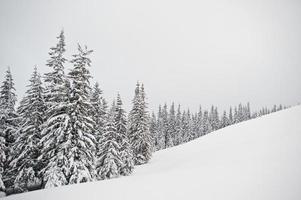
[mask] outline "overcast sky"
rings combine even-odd
[[[18,97],[22,98],[34,65],[43,73],[49,70],[46,65],[49,49],[57,43],[56,37],[63,27],[65,31],[67,50],[66,56],[69,60],[71,55],[75,53],[77,41],[93,49],[91,73],[100,84],[106,98],[111,100],[119,91],[128,110],[134,92],[136,80],[144,82],[150,108],[153,109],[165,102],[170,103],[174,101],[195,111],[200,103],[206,108],[213,104],[222,108],[249,101],[254,108],[276,104],[294,105],[301,101],[301,0],[247,0],[243,1],[209,0],[205,1],[197,0],[93,0],[50,0],[46,1],[32,0],[0,0],[0,79],[2,83],[5,69],[10,65],[15,81]],[[69,63],[66,67],[71,68]]]

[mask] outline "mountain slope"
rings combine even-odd
[[[301,105],[293,108],[282,111],[225,128],[186,144],[155,153],[150,163],[136,168],[133,175],[111,180],[69,186],[14,195],[7,198],[9,200],[70,199],[74,200],[81,199],[97,200],[102,199],[144,199],[193,199],[248,200],[266,200],[301,199]]]

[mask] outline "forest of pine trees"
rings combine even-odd
[[[159,106],[158,112],[150,114],[148,108],[144,85],[138,82],[134,91],[134,97],[132,101],[132,108],[128,114],[124,111],[122,97],[118,94],[110,106],[103,96],[103,92],[98,83],[91,85],[92,79],[90,72],[91,63],[90,56],[93,52],[85,46],[78,45],[77,51],[69,61],[65,56],[65,40],[64,31],[60,32],[56,46],[50,48],[49,57],[47,61],[48,72],[42,75],[39,74],[37,67],[34,68],[28,83],[26,93],[17,106],[17,98],[13,78],[9,67],[6,72],[0,90],[0,191],[9,194],[24,192],[39,189],[113,178],[130,175],[133,171],[135,165],[140,165],[149,162],[153,152],[187,142],[221,128],[284,109],[283,105],[275,106],[271,109],[263,108],[258,112],[251,112],[249,103],[245,105],[240,104],[228,111],[219,112],[216,106],[212,106],[208,111],[201,108],[194,114],[189,110],[182,110],[180,105],[176,106],[173,102],[169,108],[166,104]],[[66,73],[65,66],[71,66],[70,70]]]

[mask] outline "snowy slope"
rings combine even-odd
[[[150,163],[136,168],[132,176],[104,181],[62,187],[53,189],[43,190],[7,197],[12,200],[27,200],[70,199],[74,200],[81,199],[97,200],[102,199],[131,199],[135,200],[146,199],[157,200],[162,199],[204,199],[209,200],[213,199],[226,200],[268,200],[301,199],[301,105],[290,109],[228,127],[183,145],[155,153]]]

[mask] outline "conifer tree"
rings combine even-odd
[[[164,149],[169,147],[169,146],[171,142],[171,136],[169,132],[168,131],[169,124],[168,123],[168,117],[167,104],[165,103],[162,110],[162,114],[161,116],[163,128],[162,132],[164,136],[164,142],[165,142],[163,147]]]
[[[175,141],[176,125],[176,116],[174,103],[172,103],[168,116],[168,125],[167,134],[168,134],[170,139],[167,142],[167,147],[171,147],[174,146]]]
[[[14,174],[12,174],[12,170],[9,165],[8,165],[12,157],[13,153],[11,147],[17,137],[16,132],[19,122],[18,115],[15,111],[15,106],[17,99],[15,92],[14,84],[10,68],[8,68],[5,75],[5,78],[0,88],[0,184],[3,191],[5,187],[11,187],[13,184]]]
[[[221,123],[220,128],[223,128],[229,125],[230,125],[229,119],[228,119],[226,111],[225,110],[221,119]]]
[[[57,45],[55,47],[51,47],[49,52],[50,58],[47,62],[47,66],[51,69],[51,71],[47,73],[45,73],[44,78],[45,76],[44,80],[46,84],[45,97],[45,101],[47,104],[48,109],[52,109],[53,107],[57,107],[57,105],[61,102],[65,102],[66,100],[66,79],[64,71],[64,65],[67,60],[64,56],[65,50],[65,38],[63,29],[58,37],[57,36],[58,41]]]
[[[159,108],[157,120],[157,143],[156,150],[164,149],[165,147],[165,135],[164,131],[163,114],[161,105],[159,105]]]
[[[10,164],[13,170],[17,173],[14,182],[14,187],[19,191],[26,191],[33,186],[40,185],[40,178],[38,175],[39,169],[40,171],[40,166],[37,159],[41,154],[39,144],[41,137],[41,127],[45,119],[45,115],[46,107],[44,101],[44,88],[42,87],[42,83],[36,67],[35,67],[28,86],[28,90],[26,91],[26,95],[21,102],[18,111],[21,119],[20,122],[21,125],[17,132],[18,136],[13,146],[13,153],[14,151],[13,159]]]
[[[74,55],[71,63],[75,64],[69,75],[72,85],[68,101],[58,103],[54,113],[46,123],[46,127],[43,131],[43,136],[41,141],[44,145],[43,152],[43,156],[49,161],[43,170],[44,174],[45,187],[53,187],[61,185],[92,181],[95,177],[95,171],[94,167],[95,159],[95,139],[94,135],[96,131],[94,129],[95,123],[89,115],[89,113],[93,108],[90,102],[89,95],[90,88],[89,83],[90,75],[88,67],[90,67],[91,61],[88,57],[92,51],[78,45],[78,54]]]
[[[98,83],[95,83],[95,84],[92,91],[91,98],[90,100],[93,107],[90,114],[93,119],[95,123],[95,125],[94,129],[96,130],[96,134],[95,136],[97,141],[98,141],[100,136],[103,132],[105,121],[106,113],[105,108],[103,104],[104,103],[104,99],[102,96],[102,91],[100,88]],[[97,151],[99,151],[98,148]]]
[[[138,165],[146,163],[150,160],[152,154],[153,148],[153,143],[152,138],[150,134],[149,127],[149,118],[146,106],[144,88],[141,84],[141,88],[138,82],[135,91],[135,95],[133,101],[133,107],[129,115],[129,124],[128,133],[131,145],[133,149],[134,163]]]
[[[108,179],[118,177],[120,173],[120,169],[123,165],[120,151],[121,147],[118,142],[118,136],[119,138],[117,131],[115,118],[116,108],[115,103],[114,101],[110,110],[107,114],[104,130],[104,132],[99,141],[98,144],[100,147],[98,148],[102,150],[98,152],[98,159],[96,168],[99,179]]]
[[[177,145],[181,144],[181,142],[182,136],[181,138],[182,130],[182,123],[181,118],[182,114],[181,113],[181,108],[179,104],[178,107],[176,117],[176,126],[175,124],[176,130],[174,134],[175,134],[175,145]]]
[[[129,140],[126,126],[127,126],[125,111],[122,106],[123,106],[123,104],[119,93],[118,93],[116,101],[115,116],[115,121],[117,136],[117,142],[119,143],[120,147],[120,157],[122,164],[120,168],[120,174],[123,175],[128,175],[132,173],[134,167],[133,158],[133,154],[131,146],[129,142]]]
[[[233,124],[233,120],[232,107],[230,107],[229,114],[229,119],[228,117],[229,121],[229,125]]]
[[[159,137],[157,133],[158,133],[157,119],[155,114],[153,111],[151,116],[150,123],[150,131],[152,138],[152,139],[154,143],[154,151],[157,150],[158,144],[158,137]]]
[[[211,124],[210,123],[208,111],[204,111],[203,119],[202,130],[202,135],[205,135],[211,132],[212,130]]]

